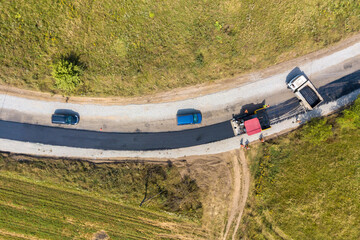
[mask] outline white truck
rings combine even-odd
[[[288,87],[293,91],[296,96],[300,101],[300,102],[307,110],[311,110],[320,104],[323,100],[323,99],[316,89],[314,85],[303,75],[299,75],[294,78],[288,83]]]

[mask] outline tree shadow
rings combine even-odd
[[[64,54],[60,56],[60,60],[61,59],[79,67],[83,70],[86,70],[88,67],[86,63],[81,61],[80,58],[81,56],[73,51],[72,51],[67,54]]]

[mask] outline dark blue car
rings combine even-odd
[[[201,113],[189,113],[191,114],[187,114],[177,115],[177,125],[197,124],[200,124],[202,120],[202,116]]]
[[[53,114],[52,117],[52,123],[55,124],[59,124],[74,125],[78,124],[79,120],[79,116],[75,114]]]

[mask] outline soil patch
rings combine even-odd
[[[106,240],[110,239],[110,238],[104,230],[102,230],[100,231],[95,233],[92,239],[93,240]]]

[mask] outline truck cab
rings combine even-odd
[[[299,75],[294,78],[287,84],[289,88],[293,91],[296,96],[300,101],[303,106],[308,110],[312,110],[317,106],[323,101],[323,99],[313,84],[303,75]]]

